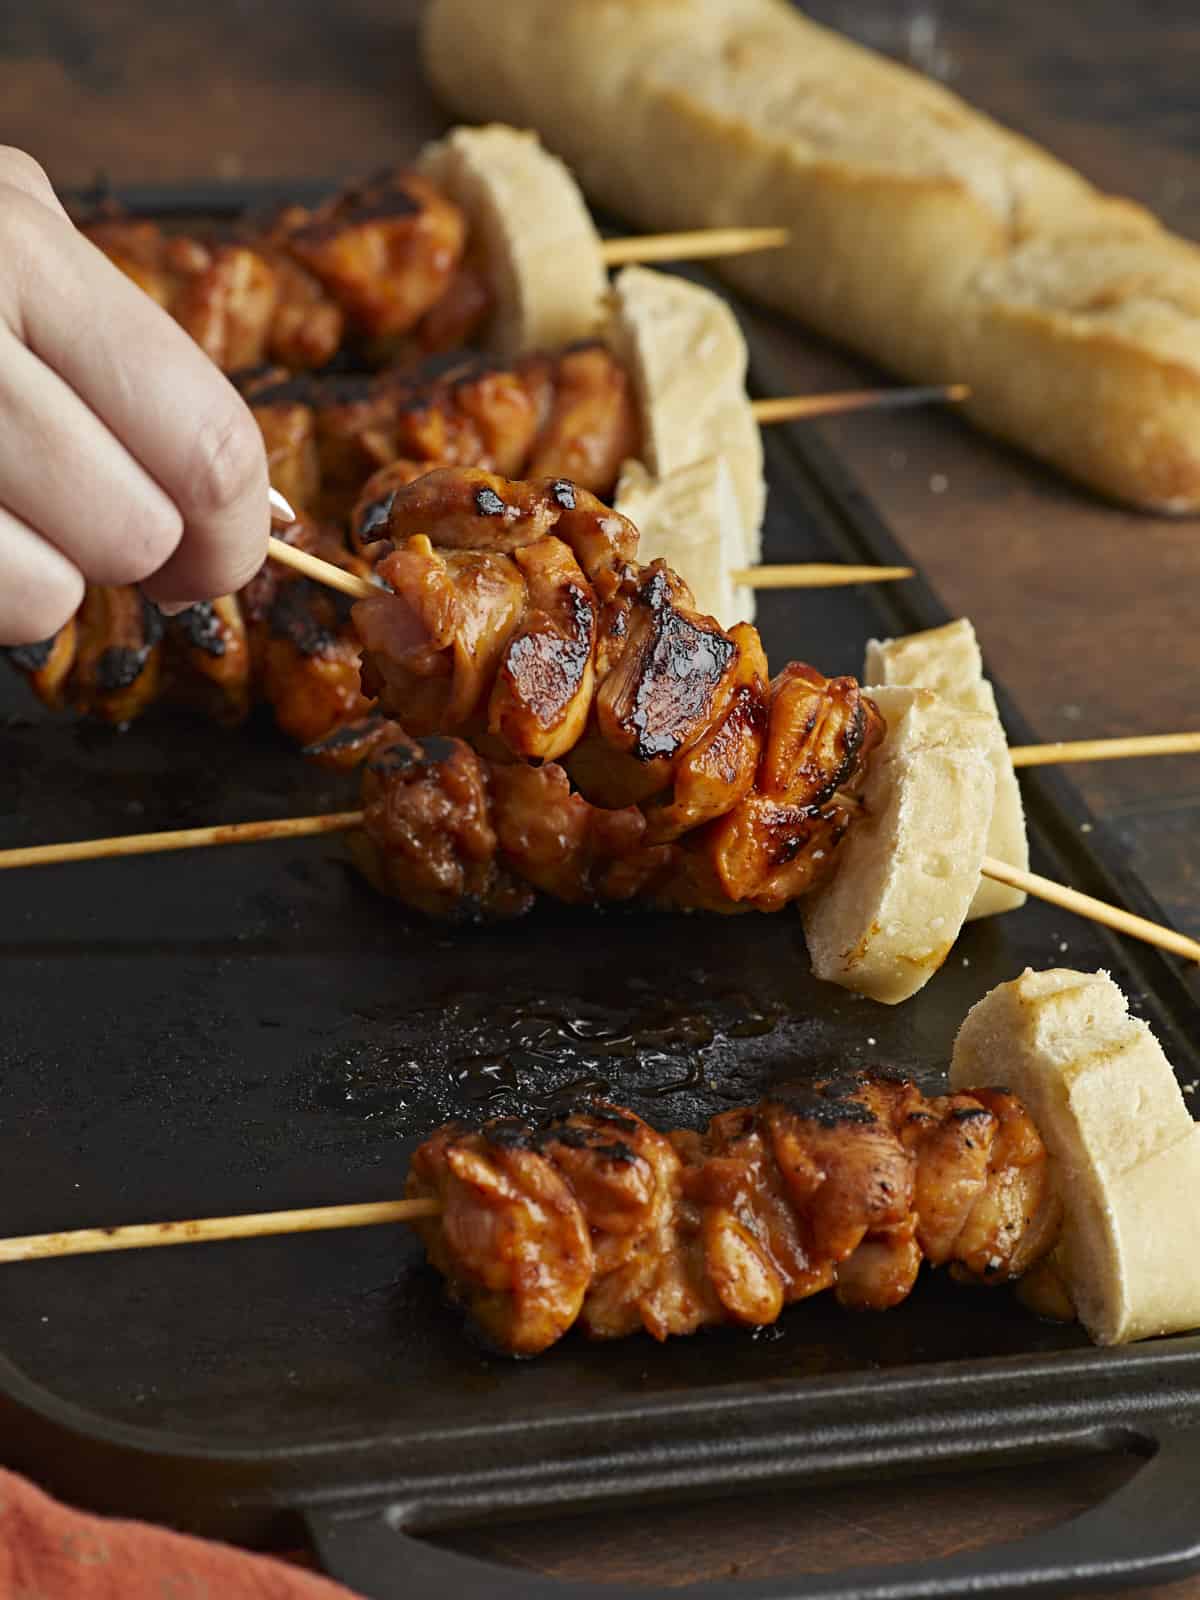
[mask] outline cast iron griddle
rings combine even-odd
[[[1180,1338],[1117,1353],[1092,1350],[1078,1331],[1040,1324],[1001,1292],[966,1291],[930,1276],[905,1306],[881,1316],[852,1316],[819,1298],[758,1336],[723,1329],[658,1347],[645,1336],[600,1346],[572,1336],[532,1363],[497,1358],[474,1344],[405,1230],[374,1230],[28,1264],[1,1277],[0,1456],[77,1500],[255,1543],[295,1538],[303,1515],[330,1569],[367,1595],[588,1596],[612,1592],[501,1571],[420,1542],[413,1532],[679,1494],[1118,1447],[1155,1457],[1106,1507],[1046,1536],[923,1568],[697,1589],[701,1595],[925,1595],[1061,1587],[1170,1575],[1200,1565],[1200,1449],[1188,1427],[1200,1411],[1200,1341]],[[911,1003],[889,1010],[810,980],[796,914],[728,919],[542,910],[521,923],[451,934],[407,919],[354,878],[337,841],[319,840],[8,874],[3,878],[0,1195],[6,1233],[396,1196],[412,1145],[448,1115],[538,1110],[591,1085],[664,1124],[690,1123],[831,1064],[896,1068],[936,1082],[967,1006],[1026,965],[1108,966],[1163,1040],[1185,1083],[1200,1079],[1195,1006],[1172,961],[1040,905],[968,928],[941,974]],[[347,803],[354,787],[306,766],[264,723],[231,734],[183,717],[150,717],[122,736],[48,716],[9,678],[0,683],[0,845],[307,812]],[[898,559],[885,530],[798,432],[771,434],[768,559]],[[859,670],[866,638],[944,621],[934,597],[918,585],[762,597],[760,620],[772,661],[806,657],[828,672]],[[1036,774],[1026,784],[1038,869],[1154,913],[1114,867],[1065,783]]]

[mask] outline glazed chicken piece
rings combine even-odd
[[[575,1324],[592,1337],[619,1337],[643,1329],[660,1340],[715,1323],[772,1324],[786,1305],[830,1288],[848,1310],[885,1310],[905,1300],[926,1257],[966,1282],[995,1283],[1015,1278],[1052,1249],[1061,1225],[1061,1206],[1051,1182],[1044,1148],[1024,1107],[1002,1091],[984,1090],[927,1100],[911,1081],[880,1076],[818,1082],[774,1095],[754,1108],[723,1113],[702,1132],[658,1133],[627,1109],[591,1104],[536,1128],[504,1118],[471,1133],[453,1125],[436,1133],[414,1155],[407,1193],[439,1198],[453,1224],[436,1217],[419,1223],[431,1260],[496,1345],[518,1355],[538,1353]],[[959,1136],[965,1124],[972,1124],[987,1153]],[[921,1203],[937,1215],[931,1233]],[[530,1195],[545,1197],[532,1217]]]
[[[228,724],[239,722],[249,713],[252,691],[252,667],[248,635],[241,609],[236,596],[224,596],[210,602],[198,603],[166,621],[167,667],[171,697]]]
[[[310,406],[302,402],[279,401],[250,406],[263,437],[271,483],[297,512],[307,512],[317,505],[320,488],[320,465],[317,451],[315,414]]]
[[[112,219],[85,225],[83,232],[131,279],[176,318],[215,363],[228,372],[263,362],[269,353],[280,288],[278,274],[262,252],[244,244],[204,240],[184,234],[166,234],[153,222]]]
[[[520,915],[533,899],[528,888],[511,878],[497,860],[497,841],[489,804],[487,767],[463,740],[431,736],[418,743],[396,725],[387,723],[376,732],[364,770],[362,796],[365,830],[351,841],[360,868],[376,887],[429,915],[448,921]]]
[[[866,763],[885,733],[882,720],[853,678],[825,679],[811,667],[792,662],[771,682],[766,729],[754,782],[703,836],[702,862],[693,863],[695,884],[708,883],[715,906],[728,898],[766,912],[775,910],[806,893],[823,878],[858,810],[854,795]],[[752,746],[753,734],[748,729],[741,735],[746,746]],[[743,713],[743,727],[750,719],[749,706]]]
[[[609,495],[616,484],[623,461],[639,455],[641,442],[636,400],[629,375],[606,347],[599,343],[588,343],[566,350],[555,363],[552,407],[524,469],[528,478],[563,477],[595,495]]]
[[[276,276],[276,297],[267,340],[267,355],[286,369],[301,371],[323,367],[335,357],[344,340],[346,319],[342,308],[328,296],[317,278],[283,253],[267,249],[264,253]]]
[[[400,350],[399,359],[415,356],[420,357],[469,347],[493,310],[494,296],[485,267],[468,245],[467,255],[460,263],[443,295],[421,319],[413,330],[408,351]]]
[[[363,781],[364,834],[353,842],[357,860],[373,885],[427,914],[458,921],[512,917],[529,909],[535,889],[573,905],[625,900],[649,890],[671,870],[671,848],[647,845],[645,819],[637,807],[615,812],[600,811],[572,793],[564,771],[552,762],[537,768],[487,761],[463,740],[431,735],[415,741],[397,724],[377,717],[350,724],[311,751],[327,765],[347,765],[342,747],[350,745],[354,759],[367,761]]]
[[[381,175],[343,193],[310,214],[298,217],[296,208],[279,220],[271,240],[315,277],[344,310],[353,327],[369,338],[386,338],[408,332],[447,294],[464,254],[467,229],[464,214],[423,177],[413,172],[397,171]]]
[[[517,1356],[537,1354],[554,1342],[577,1320],[595,1266],[587,1223],[570,1186],[550,1162],[525,1143],[525,1129],[494,1122],[485,1133],[462,1133],[450,1127],[421,1146],[414,1156],[406,1190],[411,1197],[435,1197],[443,1208],[440,1218],[415,1223],[433,1265],[446,1276],[486,1339],[499,1348]]]
[[[416,380],[400,394],[394,434],[396,456],[450,466],[481,467],[509,477],[519,471],[529,456],[551,396],[551,374],[548,361],[531,357],[511,369],[499,368],[479,359],[463,362],[430,382]]]
[[[371,700],[363,691],[358,640],[349,620],[350,602],[341,594],[304,578],[270,561],[239,595],[247,626],[257,695],[269,704],[283,733],[305,746],[324,739],[342,725],[364,717],[371,709]],[[345,549],[340,540],[317,524],[301,520],[286,528],[284,540],[362,577],[368,569]]]

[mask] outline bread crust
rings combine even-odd
[[[891,1005],[902,1002],[923,987],[944,962],[960,932],[979,882],[995,795],[995,777],[990,747],[995,734],[986,717],[957,709],[925,688],[885,687],[871,693],[888,724],[885,740],[872,756],[862,796],[865,814],[856,820],[843,843],[831,883],[800,903],[814,975]]]
[[[990,751],[996,782],[995,800],[987,843],[987,855],[1026,871],[1030,863],[1021,793],[991,683],[983,676],[981,651],[971,622],[963,617],[944,626],[895,639],[868,641],[862,681],[868,685],[898,685],[928,688],[959,708],[985,716],[995,730]],[[1024,892],[985,878],[979,883],[967,920],[998,914],[1021,907],[1027,898]]]
[[[1145,1022],[1131,1017],[1120,989],[1105,972],[1087,974],[1060,968],[1038,973],[1028,969],[1020,977],[993,990],[970,1010],[956,1038],[950,1076],[952,1088],[1000,1083],[1025,1101],[1050,1155],[1064,1209],[1064,1234],[1050,1262],[1093,1340],[1112,1345],[1200,1326],[1200,1253],[1196,1252],[1193,1221],[1200,1184],[1200,1130],[1192,1119],[1162,1048]]]
[[[507,118],[538,127],[597,199],[649,228],[783,223],[793,231],[785,249],[732,259],[723,268],[732,283],[912,379],[970,384],[968,412],[977,422],[1112,498],[1155,511],[1186,512],[1200,507],[1200,249],[1171,235],[1144,209],[1104,195],[1062,163],[974,110],[948,90],[809,21],[781,0],[430,0],[425,29],[425,61],[438,93],[465,116]]]

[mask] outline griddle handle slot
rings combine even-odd
[[[729,1580],[688,1586],[688,1600],[941,1600],[1016,1593],[1076,1595],[1086,1589],[1145,1582],[1166,1583],[1200,1569],[1200,1429],[1178,1429],[1145,1440],[1151,1453],[1142,1469],[1105,1499],[1079,1516],[1015,1542],[954,1555],[939,1561],[853,1568],[837,1573],[794,1576],[775,1580]],[[679,1592],[605,1583],[570,1582],[485,1562],[438,1547],[405,1531],[397,1507],[379,1506],[308,1511],[310,1534],[328,1573],[370,1600],[620,1600],[620,1596],[674,1596]]]

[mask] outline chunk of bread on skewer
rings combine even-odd
[[[1049,1262],[1091,1337],[1099,1344],[1115,1344],[1200,1326],[1200,1256],[1194,1237],[1200,1207],[1200,1130],[1191,1118],[1170,1065],[1147,1023],[1130,1016],[1125,997],[1106,972],[1028,971],[993,990],[970,1010],[956,1038],[950,1075],[952,1087],[1001,1083],[1026,1104],[1054,1163],[1065,1212],[1063,1237]]]
[[[843,843],[834,876],[827,886],[801,903],[806,939],[815,975],[892,1005],[916,993],[942,965],[959,934],[979,884],[995,799],[994,724],[983,714],[961,710],[924,688],[884,687],[870,692],[887,721],[886,739],[872,757],[862,798],[864,809]]]
[[[722,456],[711,456],[657,479],[639,460],[624,463],[613,506],[639,529],[639,560],[645,564],[662,558],[677,573],[684,574],[700,611],[712,616],[726,628],[754,618],[754,594],[746,585],[736,585],[730,574],[742,564],[743,525],[730,471]]]
[[[497,123],[481,128],[457,127],[422,153],[419,169],[467,213],[473,236],[481,242],[495,305],[483,337],[487,348],[508,358],[538,348],[555,347],[597,335],[604,317],[608,280],[599,237],[584,197],[569,169],[542,147],[536,135]]]
[[[726,301],[708,289],[676,276],[632,265],[614,278],[605,341],[632,376],[638,403],[642,441],[642,459],[649,472],[660,479],[709,456],[720,454],[727,462],[740,512],[743,532],[740,556],[730,565],[743,568],[757,565],[761,558],[761,530],[766,496],[761,435],[746,388],[749,355],[740,327]]]
[[[1029,866],[1029,850],[1020,787],[1011,760],[992,685],[983,675],[982,657],[973,626],[968,619],[962,618],[941,627],[888,640],[872,640],[867,643],[863,677],[864,684],[926,687],[957,707],[989,717],[1001,733],[992,750],[996,779],[996,797],[988,840],[987,855],[1025,871]],[[967,920],[1014,910],[1025,903],[1025,893],[989,879],[980,880]]]

